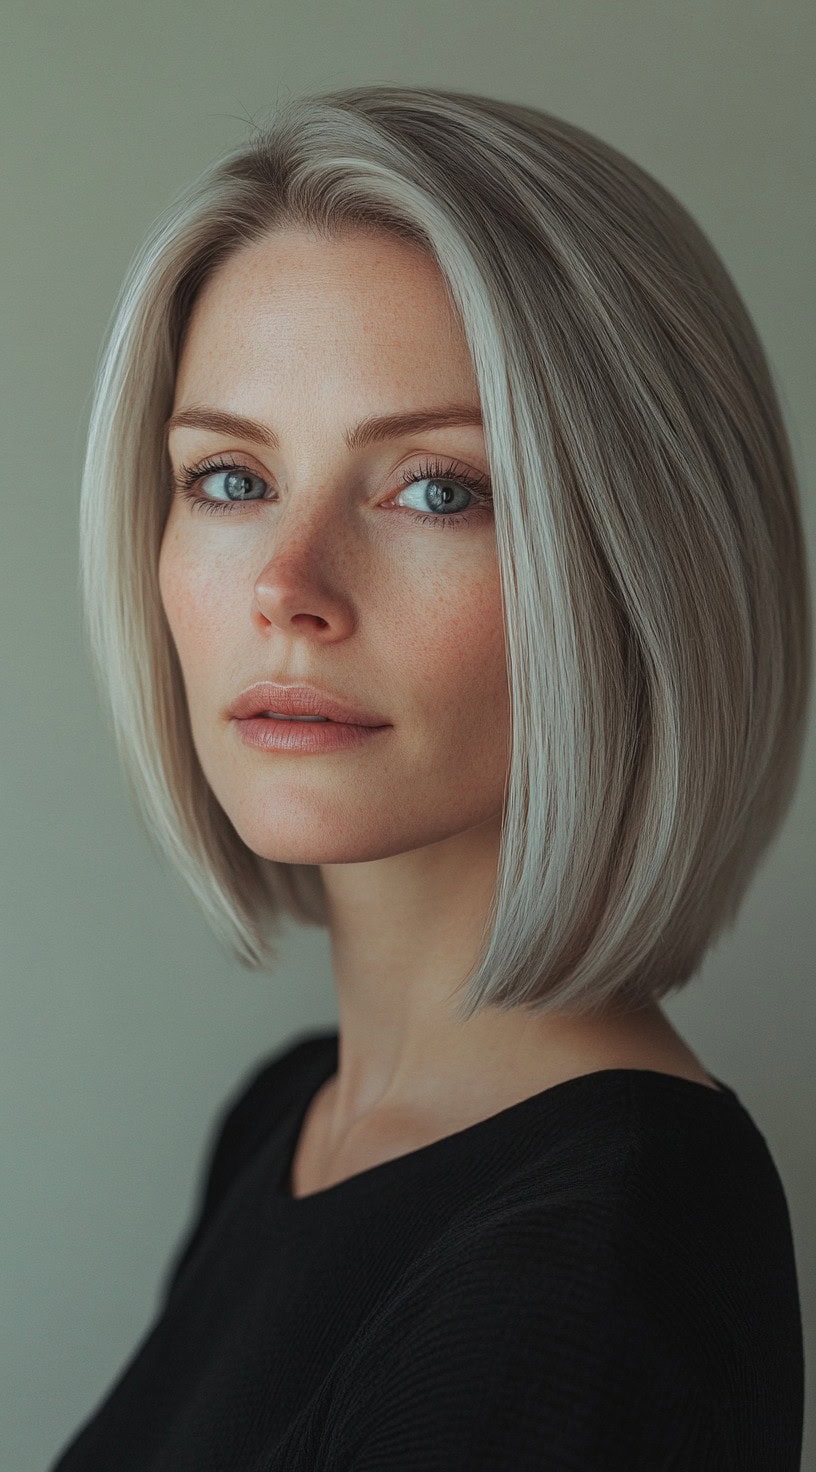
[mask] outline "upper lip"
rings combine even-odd
[[[367,712],[328,692],[311,685],[270,682],[259,682],[245,689],[232,704],[228,713],[234,719],[246,719],[268,710],[287,715],[322,715],[335,722],[374,726],[389,724],[377,715]]]

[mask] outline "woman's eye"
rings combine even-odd
[[[225,483],[226,499],[228,504],[239,504],[248,500],[261,499],[265,483],[261,477],[243,468],[228,468],[223,470],[208,472],[201,477],[201,484],[208,480],[222,476]],[[250,496],[251,484],[254,480],[261,489],[261,495],[257,497]]]
[[[464,472],[455,476],[448,468],[435,463],[404,474],[401,484],[386,504],[402,509],[398,503],[409,494],[416,500],[416,507],[404,507],[420,523],[440,526],[466,524],[470,517],[460,513],[489,511],[492,500],[488,478]],[[203,464],[197,467],[181,466],[174,480],[175,492],[191,503],[191,509],[220,514],[230,514],[235,507],[264,501],[267,484],[263,478],[242,465]],[[220,499],[204,489],[207,482],[220,480],[227,495]],[[258,493],[253,495],[253,483]]]
[[[462,483],[452,478],[440,478],[423,477],[409,481],[404,485],[395,501],[406,495],[414,495],[417,504],[412,509],[428,512],[437,512],[441,515],[470,509],[474,498],[474,492]]]

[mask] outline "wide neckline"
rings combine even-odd
[[[338,1032],[318,1035],[314,1042],[326,1051],[317,1053],[317,1064],[308,1069],[305,1083],[282,1120],[280,1137],[281,1163],[269,1187],[276,1209],[303,1214],[376,1187],[401,1174],[410,1175],[427,1165],[442,1163],[477,1141],[486,1143],[511,1122],[522,1128],[529,1117],[562,1111],[574,1097],[606,1089],[617,1080],[637,1079],[668,1093],[685,1094],[689,1099],[708,1100],[718,1108],[727,1106],[747,1114],[736,1092],[714,1074],[707,1074],[717,1088],[661,1070],[618,1067],[599,1069],[558,1082],[449,1134],[367,1168],[319,1190],[298,1197],[291,1195],[290,1178],[295,1152],[305,1117],[314,1096],[337,1069],[339,1038]]]

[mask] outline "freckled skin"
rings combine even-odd
[[[509,707],[493,515],[473,513],[468,526],[423,527],[409,513],[429,510],[422,481],[393,509],[382,504],[399,491],[401,469],[444,456],[489,475],[483,431],[479,427],[443,428],[350,452],[342,432],[368,415],[449,403],[480,403],[473,371],[436,268],[422,253],[400,242],[356,236],[332,245],[287,231],[229,260],[201,295],[185,341],[177,378],[173,410],[196,403],[224,407],[271,424],[281,438],[280,453],[207,430],[174,429],[169,446],[177,464],[235,451],[278,492],[277,500],[212,516],[175,499],[166,528],[159,567],[162,596],[184,673],[195,744],[208,781],[246,843],[265,857],[293,863],[346,864],[417,851],[499,818],[508,756]],[[257,752],[240,744],[218,715],[226,702],[254,679],[279,676],[323,682],[394,723],[387,738],[354,751],[311,756]],[[227,499],[222,477],[207,483],[210,494]],[[473,504],[460,491],[457,506]],[[417,853],[412,869],[428,863]]]
[[[494,513],[475,512],[466,526],[421,525],[410,511],[445,517],[420,497],[427,480],[400,492],[402,471],[439,457],[489,476],[484,430],[477,426],[439,428],[350,452],[343,433],[370,415],[480,402],[465,341],[435,263],[408,242],[354,231],[331,242],[288,228],[243,248],[221,266],[200,293],[182,345],[172,411],[203,404],[262,421],[279,436],[278,450],[211,430],[174,428],[168,446],[175,471],[211,456],[233,460],[266,483],[251,495],[272,498],[213,516],[174,497],[165,525],[158,567],[162,601],[181,665],[194,743],[207,782],[245,844],[265,859],[320,866],[329,902],[331,959],[339,1012],[340,1065],[306,1120],[294,1171],[303,1189],[466,1124],[566,1077],[601,1066],[651,1066],[705,1079],[703,1069],[657,1007],[613,1024],[486,1010],[464,1025],[451,1018],[448,998],[475,961],[495,884],[503,797],[510,754],[510,714]],[[391,722],[392,729],[356,749],[317,754],[260,751],[243,745],[223,711],[245,686],[265,678],[320,683]],[[225,477],[209,479],[207,495],[226,501]]]

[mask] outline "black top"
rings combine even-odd
[[[451,1134],[298,1200],[289,1194],[290,1166],[306,1109],[317,1089],[337,1068],[338,1034],[308,1033],[264,1060],[227,1099],[213,1127],[196,1210],[168,1270],[154,1321],[92,1415],[81,1426],[50,1472],[401,1472],[609,1472],[800,1472],[805,1363],[797,1275],[786,1195],[766,1141],[735,1092],[716,1078],[720,1091],[658,1071],[611,1068],[564,1081]]]

